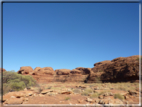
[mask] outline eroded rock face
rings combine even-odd
[[[135,81],[139,80],[139,55],[135,55],[135,56],[126,57],[122,57],[116,58],[110,61],[111,60],[106,60],[101,62],[95,63],[93,68],[90,68],[78,67],[72,70],[68,69],[57,69],[54,71],[52,67],[48,67],[40,68],[42,67],[37,67],[33,70],[30,66],[23,67],[22,66],[18,72],[19,74],[26,75],[32,75],[34,79],[35,79],[39,82],[46,82],[44,83],[56,81],[57,82],[88,82],[92,83],[105,82],[111,82],[130,81]]]
[[[71,71],[70,69],[58,69],[54,71],[57,73],[55,74],[60,75],[69,75]]]
[[[87,74],[91,72],[91,67],[90,69],[88,68],[79,67],[79,68],[71,70],[67,69],[63,69],[55,70],[56,74],[55,79],[56,82],[84,82],[87,77],[89,74]]]
[[[94,64],[95,68],[94,66],[92,69],[94,73],[99,72],[104,72],[104,71],[107,67],[109,65],[112,63],[110,60],[104,60],[106,61],[99,62]]]
[[[25,66],[27,67],[21,67],[19,71],[16,73],[24,75],[30,75],[39,83],[40,82],[41,83],[45,83],[54,81],[54,76],[55,72],[52,67],[48,67],[40,68],[42,67],[37,67],[33,70],[30,66]]]
[[[114,82],[123,81],[129,81],[138,80],[139,78],[139,55],[135,55],[137,56],[123,57],[116,58],[111,61],[105,61],[99,62],[94,64],[95,67],[93,68],[92,69],[94,73],[99,73],[99,71],[101,75],[100,76],[101,80],[105,82],[106,81]],[[90,76],[90,80],[92,77],[94,76]]]
[[[80,71],[81,71],[82,75],[85,75],[90,74],[91,70],[91,68],[78,67],[76,68],[74,69],[76,69]]]
[[[72,69],[70,73],[73,74],[81,74],[83,72],[77,69],[73,69],[73,71]]]
[[[43,67],[45,68],[36,67],[33,72],[32,75],[38,75],[43,74],[54,75],[55,73],[55,72],[52,67]]]
[[[36,67],[33,72],[32,74],[33,78],[37,80],[38,83],[42,83],[53,82],[54,80],[55,71],[54,71],[52,67],[46,67],[42,68],[40,67]]]
[[[25,67],[20,67],[20,70],[16,73],[21,74],[30,74],[32,71],[33,73],[33,71],[32,67],[28,66],[23,66]]]

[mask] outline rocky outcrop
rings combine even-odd
[[[85,75],[90,74],[91,70],[91,68],[78,67],[76,68],[74,69],[76,69],[82,72],[80,73],[83,75]]]
[[[22,66],[24,67],[20,67],[20,70],[16,73],[20,74],[24,74],[22,75],[27,74],[31,74],[29,73],[33,72],[33,68],[29,66]]]
[[[70,73],[73,74],[81,74],[83,72],[77,69],[73,69],[73,71],[72,69]]]
[[[90,68],[91,69],[87,68],[80,67],[80,69],[75,69],[71,70],[67,69],[61,69],[55,70],[56,74],[55,79],[56,82],[84,82],[87,77],[89,74],[87,74],[91,71],[88,71],[92,69]],[[83,73],[86,72],[88,73]]]
[[[106,60],[101,62],[95,63],[93,68],[89,68],[79,67],[76,68],[71,70],[69,69],[57,69],[54,71],[52,67],[48,67],[40,68],[42,67],[37,67],[33,70],[30,66],[25,67],[21,67],[18,73],[24,75],[31,75],[39,82],[54,82],[52,81],[61,82],[88,82],[92,83],[97,82],[111,82],[130,81],[138,81],[139,79],[139,55],[135,55],[135,56],[126,57],[122,57],[116,58],[110,61],[111,60]]]
[[[42,67],[37,67],[33,70],[30,66],[24,66],[26,67],[21,67],[19,71],[16,73],[24,75],[30,75],[39,83],[40,82],[41,83],[45,83],[54,81],[54,78],[55,72],[52,67],[48,67],[40,68]]]
[[[69,75],[71,70],[69,69],[58,69],[54,71],[57,73],[55,74],[60,75]]]
[[[55,74],[55,72],[52,67],[43,67],[45,68],[36,67],[33,72],[32,75],[38,75],[42,74],[53,75]]]
[[[126,81],[132,81],[139,80],[139,55],[135,55],[137,56],[123,57],[116,58],[111,61],[105,61],[99,62],[94,64],[95,67],[93,68],[92,69],[95,74],[93,75],[92,76],[91,74],[89,79],[91,80],[94,76],[94,75],[99,74],[98,75],[100,74],[100,78],[103,82],[107,82],[107,81],[111,82]]]
[[[44,83],[53,82],[54,80],[55,71],[54,71],[52,67],[43,67],[45,68],[36,67],[33,72],[32,74],[33,78],[35,78],[36,79],[38,83]]]
[[[93,68],[92,69],[94,73],[99,72],[103,72],[107,67],[109,65],[112,63],[110,60],[104,60],[106,61],[99,62],[94,64],[95,67]]]

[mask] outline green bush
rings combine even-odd
[[[25,83],[22,81],[18,82],[12,82],[10,83],[10,87],[15,91],[23,90],[25,87]]]
[[[36,85],[36,81],[34,80],[32,76],[26,75],[28,76],[22,76],[21,81],[23,81],[25,83],[26,87],[28,87]]]
[[[7,72],[3,72],[3,83],[6,83],[10,80],[19,79],[23,76],[19,74],[18,74],[15,72],[9,71],[5,71]]]
[[[4,72],[3,73],[3,94],[4,94],[10,91],[11,90],[15,91],[24,90],[22,89],[26,88],[33,86],[36,86],[37,85],[36,80],[34,80],[32,76],[26,75],[27,76],[19,74],[16,72],[10,71],[6,71]]]

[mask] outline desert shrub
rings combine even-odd
[[[124,98],[124,96],[118,93],[119,94],[115,94],[114,96],[115,100],[117,98],[121,100],[125,99]]]
[[[81,95],[88,96],[89,96],[90,93],[89,93],[85,91],[81,93]]]
[[[106,90],[108,91],[103,91],[98,94],[101,95],[102,95],[106,93],[111,92],[110,90]]]
[[[66,97],[65,100],[70,100],[70,97]]]
[[[91,94],[92,92],[93,94],[93,90],[91,88],[87,88],[84,90],[85,91],[80,94],[86,96],[87,96]]]
[[[10,80],[19,79],[23,76],[19,74],[18,74],[15,72],[9,71],[5,71],[7,72],[3,72],[3,83],[6,83]]]
[[[17,72],[9,71],[7,71],[3,73],[3,92],[4,94],[10,91],[10,90],[17,91],[25,89],[23,88],[39,85],[36,83],[36,79],[35,81],[32,76],[26,76],[19,74],[15,73]]]
[[[79,89],[74,89],[73,92],[76,93],[81,93],[81,90]]]
[[[26,75],[27,76],[22,76],[21,81],[23,81],[25,83],[26,87],[35,86],[36,85],[36,81],[34,80],[32,76]]]
[[[92,98],[98,98],[99,94],[97,93],[93,93],[89,96]]]
[[[125,87],[118,87],[117,89],[120,90],[127,91],[131,88]]]
[[[7,93],[11,90],[11,86],[10,88],[9,84],[5,84],[7,83],[3,84],[3,95]]]
[[[96,83],[102,83],[102,82],[100,77],[96,77],[95,80]]]
[[[22,90],[25,88],[25,83],[22,81],[18,82],[12,82],[9,84],[13,91],[17,91]]]
[[[90,88],[85,88],[87,89],[83,90],[89,93],[92,93],[94,91]]]

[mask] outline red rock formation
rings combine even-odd
[[[81,71],[83,76],[84,75],[90,74],[91,70],[91,68],[78,67],[76,68],[74,68]]]
[[[70,73],[73,74],[81,74],[83,72],[77,69],[73,69],[73,71],[72,69]]]
[[[33,72],[32,74],[35,75],[46,74],[50,75],[54,75],[55,73],[55,72],[52,67],[43,67],[45,68],[36,67]]]
[[[106,81],[112,82],[119,81],[117,82],[124,81],[134,81],[139,79],[139,55],[135,55],[137,56],[123,57],[121,57],[113,59],[112,61],[108,60],[103,61],[101,62],[95,63],[93,68],[88,68],[78,67],[72,70],[66,69],[58,69],[54,71],[52,67],[43,67],[45,68],[36,67],[34,70],[30,67],[21,67],[18,73],[24,75],[31,75],[39,82],[46,82],[44,83],[56,81],[61,82],[102,82],[100,81],[108,82]]]
[[[54,80],[54,76],[55,72],[52,67],[48,67],[40,68],[42,67],[37,67],[33,70],[31,67],[27,66],[25,67],[21,67],[19,71],[16,73],[24,75],[29,75],[33,76],[34,79],[39,83],[39,82],[42,83],[52,82]]]
[[[41,83],[45,83],[54,81],[54,78],[55,72],[52,67],[43,67],[45,68],[36,67],[33,72],[32,74],[33,78],[34,78],[38,81],[37,82]]]
[[[69,75],[71,70],[69,69],[58,69],[54,71],[57,73],[55,74],[60,75]]]
[[[32,71],[33,73],[33,71],[32,67],[28,66],[24,66],[19,68],[21,69],[16,73],[20,74],[24,74],[22,75],[26,74],[30,74]]]
[[[0,73],[6,71],[4,68],[0,68]]]
[[[98,73],[98,75],[100,71],[100,77],[102,81],[109,81],[113,82],[118,81],[127,81],[138,80],[139,78],[139,55],[135,55],[137,56],[123,57],[116,58],[111,61],[104,61],[97,63],[94,64],[95,67],[93,68],[92,69],[94,73]],[[89,79],[87,80],[93,80],[94,75],[90,75]]]
[[[89,69],[87,69],[83,68],[80,70],[76,69],[71,70],[67,69],[63,69],[55,70],[55,71],[57,75],[55,77],[55,81],[58,82],[84,82],[84,81],[88,75],[86,74],[87,75],[83,75],[81,74],[85,71]],[[84,70],[83,72],[82,69]]]

